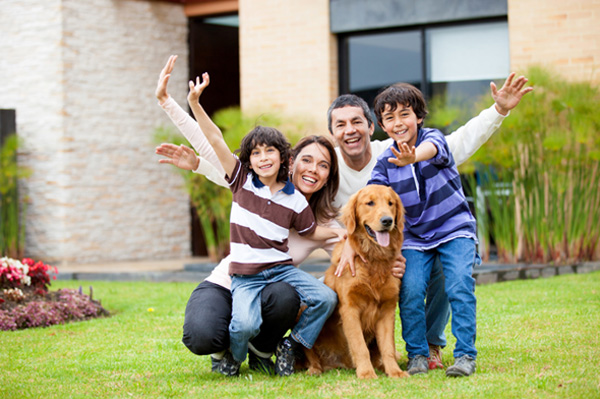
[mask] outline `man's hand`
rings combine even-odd
[[[199,159],[193,150],[183,144],[179,146],[168,143],[163,143],[156,148],[155,153],[162,156],[166,157],[166,159],[159,159],[159,163],[171,164],[183,170],[196,170],[199,165]]]
[[[167,90],[168,81],[174,68],[174,64],[177,58],[177,55],[171,55],[163,69],[161,70],[155,93],[156,97],[162,105],[169,97]]]
[[[395,149],[395,147],[391,147],[392,152],[396,158],[388,157],[388,162],[392,163],[397,166],[402,167],[414,163],[416,160],[416,149],[414,146],[411,148],[405,143],[398,143],[399,151]]]
[[[509,111],[515,108],[519,103],[524,95],[532,91],[534,87],[529,87],[523,88],[528,81],[523,75],[513,81],[515,74],[513,71],[508,77],[499,91],[494,82],[490,82],[491,93],[493,100],[494,98],[496,110],[503,115],[507,115]]]
[[[399,254],[397,260],[396,260],[392,269],[392,275],[397,278],[401,279],[403,276],[405,272],[406,266],[406,259],[401,255],[403,254]]]

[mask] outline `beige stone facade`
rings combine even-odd
[[[34,174],[22,184],[21,192],[27,196],[26,229],[26,254],[50,262],[77,263],[186,257],[190,254],[190,226],[188,201],[179,176],[169,167],[158,165],[151,136],[157,126],[171,123],[157,105],[153,94],[157,76],[169,54],[179,54],[176,72],[171,79],[170,92],[180,104],[185,104],[187,72],[187,16],[239,11],[241,107],[246,111],[267,110],[312,119],[315,129],[307,133],[327,134],[326,111],[332,99],[338,95],[337,37],[330,32],[329,0],[228,0],[172,2],[143,0],[1,0],[0,11],[0,108],[16,109],[18,133],[24,143],[18,160]],[[600,2],[596,0],[507,0],[511,69],[522,71],[529,65],[538,64],[553,67],[565,78],[600,83]]]
[[[326,112],[331,102],[338,94],[337,55],[336,37],[329,32],[329,0],[292,1],[284,0],[240,0],[239,10],[240,28],[240,55],[241,105],[243,110],[272,110],[301,117],[311,118],[315,123],[316,131],[311,133],[327,134]]]
[[[572,81],[588,81],[596,85],[600,84],[600,7],[600,1],[596,0],[508,0],[508,13],[511,65],[512,69],[521,70],[530,65],[541,65],[552,68],[562,76]]]
[[[152,136],[155,127],[171,123],[158,106],[154,94],[158,73],[171,52],[179,54],[178,73],[171,83],[178,101],[184,102],[187,70],[187,19],[181,6],[162,2],[97,0],[3,0],[0,6],[0,108],[16,109],[18,133],[23,142],[19,164],[32,170],[32,176],[22,182],[21,193],[27,196],[26,225],[26,255],[58,264],[137,259],[155,259],[188,256],[190,251],[190,228],[188,199],[182,187],[182,179],[169,168],[157,163]]]

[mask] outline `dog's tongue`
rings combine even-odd
[[[386,232],[380,232],[376,231],[375,233],[378,244],[384,247],[386,247],[389,245],[390,237],[389,232],[385,231]]]

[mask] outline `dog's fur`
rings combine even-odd
[[[401,248],[403,239],[404,209],[399,197],[391,188],[378,185],[370,185],[355,193],[342,211],[342,220],[348,231],[348,239],[355,252],[368,261],[366,265],[358,255],[354,260],[356,274],[353,278],[347,267],[339,278],[334,275],[339,262],[344,242],[338,243],[333,253],[332,263],[325,275],[325,283],[338,294],[338,304],[334,312],[326,323],[312,349],[305,351],[308,373],[315,376],[329,369],[338,368],[355,368],[358,378],[376,378],[373,364],[384,371],[389,377],[405,377],[409,375],[400,369],[397,362],[394,337],[395,313],[401,280],[392,276],[391,270]]]

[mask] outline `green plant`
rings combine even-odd
[[[12,257],[22,257],[24,251],[25,235],[25,230],[21,222],[22,215],[25,211],[24,206],[24,202],[19,202],[18,188],[18,179],[25,178],[31,174],[29,170],[18,166],[17,161],[18,140],[16,134],[12,134],[6,138],[5,142],[0,149],[0,254]]]
[[[490,233],[497,247],[500,260],[508,262],[521,261],[566,263],[594,259],[600,236],[600,159],[600,91],[587,82],[568,82],[549,71],[538,67],[532,67],[525,74],[535,89],[524,98],[489,141],[472,158],[470,162],[461,167],[462,172],[477,172],[482,190],[485,194],[485,210],[476,213],[490,212]],[[490,105],[487,94],[479,103],[477,108]]]
[[[227,255],[229,247],[229,217],[231,205],[231,193],[229,189],[217,185],[200,175],[183,171],[186,188],[190,196],[190,201],[195,208],[203,231],[208,253],[211,260],[217,261]],[[223,133],[224,138],[232,152],[239,148],[242,139],[255,125],[262,125],[275,127],[282,131],[291,142],[297,141],[308,127],[307,123],[297,118],[287,118],[273,114],[247,115],[242,113],[239,108],[233,107],[217,111],[213,117],[213,121],[217,124]],[[190,145],[180,133],[175,133],[172,128],[158,127],[155,132],[155,141]]]

